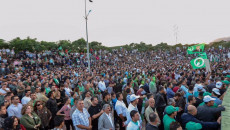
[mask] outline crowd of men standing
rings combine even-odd
[[[5,49],[1,49],[0,52],[0,129],[9,130],[46,130],[51,129],[60,130],[65,127],[68,130],[72,129],[79,130],[113,130],[117,129],[124,130],[139,130],[143,129],[150,130],[177,130],[181,129],[194,130],[215,130],[219,129],[221,120],[220,113],[226,109],[221,104],[226,91],[230,83],[230,58],[227,54],[230,49],[210,49],[206,50],[207,56],[218,54],[218,58],[210,63],[212,72],[208,72],[204,69],[192,70],[190,63],[191,57],[187,55],[185,50],[171,51],[150,51],[144,52],[120,50],[114,50],[111,52],[103,51],[97,52],[91,51],[91,73],[87,68],[87,61],[86,54],[82,53],[68,53],[60,56],[57,50],[51,50],[38,53],[33,53],[25,51],[14,54],[14,50]]]

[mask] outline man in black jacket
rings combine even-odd
[[[155,104],[158,115],[161,121],[161,126],[159,127],[163,127],[163,121],[162,123],[163,119],[163,113],[165,109],[167,103],[165,97],[166,92],[164,88],[165,87],[160,86],[162,87],[159,87],[159,92],[156,94],[155,99]]]
[[[51,130],[52,129],[54,128],[54,119],[58,110],[58,108],[56,100],[54,97],[54,92],[52,91],[48,93],[49,100],[47,101],[46,106],[50,111],[52,113],[52,117],[50,121],[50,125],[49,125]]]
[[[187,123],[191,121],[192,122],[199,123],[203,126],[201,127],[206,130],[207,128],[207,130],[214,129],[218,129],[220,122],[220,118],[216,121],[218,122],[206,122],[198,120],[195,116],[197,115],[197,110],[195,106],[191,105],[190,104],[187,108],[188,113],[183,113],[181,117],[182,121],[182,127],[184,128],[186,124]]]
[[[216,120],[216,115],[219,114],[220,114],[220,112],[225,110],[226,109],[222,106],[216,107],[218,108],[213,108],[212,106],[214,105],[214,101],[215,99],[210,97],[208,94],[207,96],[205,96],[203,100],[205,103],[205,104],[198,107],[197,110],[197,118],[203,121],[210,122],[212,122]]]

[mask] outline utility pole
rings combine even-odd
[[[88,35],[88,18],[89,14],[91,11],[90,9],[88,13],[87,12],[87,1],[85,0],[85,15],[84,19],[85,17],[86,27],[86,36],[87,48],[87,52],[88,66],[88,71],[91,72],[90,67],[90,61],[89,52],[89,48]],[[91,2],[92,2],[92,0],[88,0]]]

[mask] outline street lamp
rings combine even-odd
[[[87,24],[88,24],[87,20],[88,22],[88,17],[90,12],[92,11],[90,9],[88,13],[87,14],[86,4],[87,6],[87,1],[85,0],[85,17],[84,17],[86,22],[86,34],[87,48],[87,54],[88,64],[88,68],[89,72],[91,72],[90,69],[90,63],[89,50],[88,36],[88,25]],[[92,2],[94,1],[90,0],[88,1]]]

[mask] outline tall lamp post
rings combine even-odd
[[[89,50],[88,36],[88,24],[87,26],[88,22],[88,18],[89,14],[91,11],[90,9],[88,13],[87,12],[87,7],[86,9],[87,5],[87,0],[85,0],[85,18],[84,16],[86,23],[86,34],[87,48],[87,52],[88,66],[88,71],[91,72],[90,69],[90,63]],[[92,2],[94,1],[90,0],[88,1]]]

